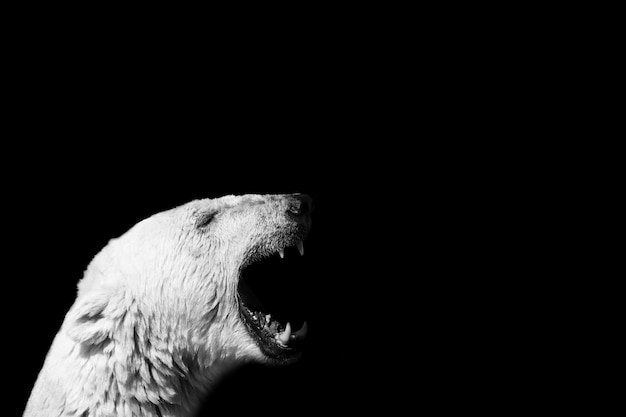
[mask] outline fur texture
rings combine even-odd
[[[193,201],[177,208],[157,214],[140,222],[119,238],[113,240],[92,260],[79,284],[76,301],[70,309],[50,349],[26,407],[24,417],[87,416],[91,417],[116,416],[188,416],[193,414],[203,396],[219,376],[236,365],[248,361],[268,361],[248,332],[239,314],[237,287],[240,269],[251,260],[271,254],[293,242],[298,232],[297,225],[285,214],[294,200],[288,195],[245,195]]]

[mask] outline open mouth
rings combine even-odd
[[[298,272],[301,262],[300,258],[304,253],[304,246],[302,240],[297,239],[293,244],[282,248],[269,257],[252,263],[242,270],[238,286],[238,298],[240,315],[249,332],[265,356],[276,363],[291,363],[300,357],[307,332],[307,323],[302,318],[302,311],[298,307],[297,302],[294,297],[294,292],[298,292]]]

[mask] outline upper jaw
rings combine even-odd
[[[269,205],[261,207],[265,210],[269,210],[268,218],[273,219],[270,224],[275,224],[275,230],[266,230],[265,237],[252,246],[247,252],[240,270],[238,288],[238,301],[240,316],[246,327],[265,357],[274,362],[285,363],[297,359],[301,352],[301,345],[306,335],[308,326],[305,321],[299,330],[294,331],[289,321],[283,325],[271,316],[271,312],[264,309],[261,305],[257,306],[252,305],[246,298],[245,293],[252,290],[243,282],[242,272],[249,265],[276,254],[282,259],[285,258],[286,248],[294,246],[302,257],[304,253],[304,242],[311,228],[311,219],[310,215],[313,210],[313,202],[309,196],[302,194],[276,196],[268,201]],[[273,291],[268,294],[272,296],[279,294],[284,301],[282,289],[278,292]],[[293,294],[288,294],[289,300],[293,300]],[[267,294],[267,288],[260,289]],[[254,301],[259,299],[254,295]]]
[[[297,240],[295,245],[297,248],[301,256],[305,255],[304,254],[304,248],[303,241],[301,240]],[[284,254],[284,248],[282,248],[278,250],[279,256],[283,259],[285,255]]]
[[[270,242],[262,242],[252,246],[247,252],[241,265],[240,270],[242,270],[249,265],[262,259],[277,254],[283,259],[285,256],[285,249],[289,247],[296,247],[302,257],[304,254],[304,246],[303,242],[307,237],[309,229],[299,228],[297,230]]]

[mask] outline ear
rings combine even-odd
[[[207,227],[212,221],[219,211],[212,208],[211,209],[199,210],[193,214],[195,221],[195,227],[199,229],[203,229]]]
[[[85,294],[81,294],[66,316],[64,324],[68,335],[77,342],[89,344],[99,344],[111,337],[114,326],[114,322],[109,315],[110,309],[106,309],[111,301],[112,292],[96,290]]]

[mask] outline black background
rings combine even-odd
[[[92,22],[81,21],[79,28],[54,27],[43,31],[16,30],[6,77],[5,138],[1,154],[6,276],[7,359],[15,391],[13,402],[21,413],[52,340],[75,296],[76,285],[93,256],[109,241],[145,217],[193,199],[245,193],[307,193],[314,199],[313,229],[306,243],[300,297],[309,325],[309,346],[300,363],[284,368],[245,367],[223,381],[203,413],[236,412],[269,415],[282,412],[404,412],[407,404],[422,410],[485,410],[510,394],[504,382],[517,375],[525,360],[506,353],[524,341],[507,337],[506,330],[515,324],[504,313],[528,284],[516,281],[528,268],[507,239],[521,236],[533,209],[520,194],[509,195],[521,182],[511,172],[520,149],[482,140],[524,137],[526,125],[513,117],[505,99],[512,94],[506,68],[516,62],[499,59],[497,68],[485,64],[493,51],[478,48],[484,43],[420,24],[359,20],[350,12],[342,18],[290,23],[293,33],[266,28],[249,36],[228,32],[207,34],[205,23],[174,33],[166,28],[132,33],[136,22],[124,22],[125,35],[115,39],[109,25],[84,36]],[[528,258],[535,254],[517,239]]]

